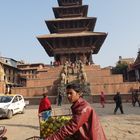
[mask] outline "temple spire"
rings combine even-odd
[[[58,0],[59,7],[54,7],[53,9],[56,19],[51,20],[47,20],[45,21],[51,34],[47,35],[42,35],[37,37],[39,41],[44,48],[47,53],[50,57],[54,57],[55,61],[59,61],[61,63],[59,64],[63,64],[67,61],[71,61],[74,62],[78,60],[82,60],[85,63],[89,62],[92,63],[92,54],[97,54],[99,51],[107,35],[106,33],[102,32],[94,32],[94,30],[96,23],[97,18],[95,17],[87,17],[88,5],[82,5],[82,0]]]

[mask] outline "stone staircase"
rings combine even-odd
[[[91,94],[94,95],[100,95],[100,92],[103,91],[109,95],[115,94],[118,90],[119,91],[124,94],[129,93],[127,92],[131,92],[129,90],[133,87],[137,87],[137,83],[135,82],[124,82],[123,80],[123,76],[120,74],[112,74],[110,69],[109,67],[105,68],[100,68],[100,66],[98,65],[92,65],[88,66],[85,66],[85,70],[87,74],[87,79],[88,83],[90,83]]]
[[[84,66],[84,67],[87,77],[88,88],[90,89],[92,95],[99,95],[101,91],[103,91],[109,95],[111,95],[119,91],[125,94],[126,93],[128,93],[130,88],[132,87],[137,88],[138,84],[135,82],[123,82],[123,78],[122,75],[112,75],[109,68],[100,68],[100,66],[96,65],[87,65],[89,66]],[[26,97],[40,96],[44,92],[48,92],[48,95],[53,97],[55,99],[58,93],[57,91],[58,89],[57,88],[60,84],[60,73],[62,70],[62,66],[57,66],[55,67],[49,67],[48,69],[39,71],[39,72],[36,79],[29,79],[28,78],[26,87],[17,87],[12,89],[12,93],[19,93],[25,96]],[[73,76],[73,74],[69,74],[69,83],[74,82],[78,82],[76,72]]]

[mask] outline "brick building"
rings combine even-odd
[[[24,78],[20,77],[20,69],[17,68],[17,66],[20,62],[15,60],[11,58],[4,57],[0,57],[0,83],[1,89],[0,87],[0,92],[4,93],[8,93],[11,92],[11,88],[14,87],[24,86],[25,80]]]
[[[140,82],[140,49],[139,49],[136,59],[133,64],[130,65],[128,69],[128,73],[129,81],[133,82],[134,81]]]

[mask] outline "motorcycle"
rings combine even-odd
[[[7,137],[4,136],[7,130],[5,127],[6,126],[0,126],[0,140],[7,140]]]

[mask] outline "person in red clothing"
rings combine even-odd
[[[43,97],[40,102],[38,112],[40,117],[41,115],[43,119],[47,119],[51,114],[51,103],[46,94],[44,92]]]
[[[100,100],[100,102],[103,108],[105,107],[105,96],[103,91],[101,91]]]
[[[67,124],[62,127],[56,132],[50,136],[44,139],[47,140],[63,140],[71,136],[73,140],[106,140],[106,138],[105,134],[101,125],[98,117],[95,111],[88,102],[81,97],[82,94],[80,85],[78,84],[71,84],[66,86],[66,92],[68,99],[72,104],[71,108],[72,112],[72,118]]]

